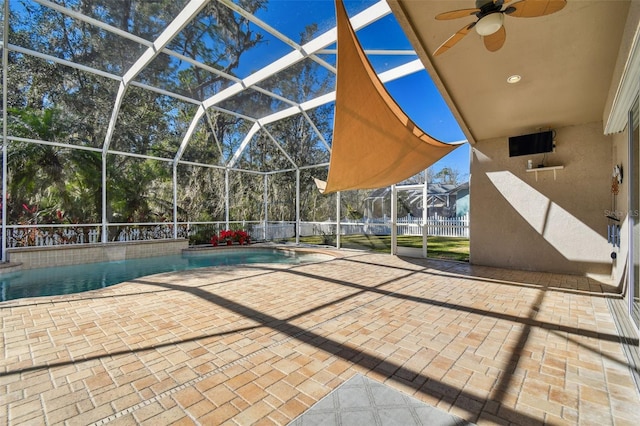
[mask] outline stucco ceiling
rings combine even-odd
[[[480,36],[473,29],[455,46],[435,58],[432,53],[454,33],[475,20],[475,16],[444,21],[435,20],[435,16],[446,11],[475,7],[475,0],[388,0],[392,10],[449,104],[471,142],[493,138],[511,136],[601,120],[629,7],[629,0],[568,0],[565,8],[551,15],[532,18],[505,17],[504,24],[507,36],[504,46],[496,52],[487,51]],[[514,74],[522,75],[522,80],[516,84],[507,84],[507,77]]]

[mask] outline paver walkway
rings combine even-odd
[[[0,362],[0,424],[231,424],[288,424],[337,387],[359,373],[460,418],[478,424],[537,424],[640,425],[640,402],[606,299],[617,296],[605,285],[588,278],[470,266],[462,263],[406,259],[385,255],[345,252],[344,257],[321,263],[300,265],[258,265],[204,269],[156,275],[85,294],[0,302],[2,356]]]

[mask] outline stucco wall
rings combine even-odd
[[[21,269],[39,268],[100,262],[118,261],[130,259],[178,254],[188,247],[188,239],[167,239],[165,240],[133,241],[129,242],[111,242],[104,244],[65,245],[61,246],[41,247],[13,248],[8,250],[8,259],[11,264],[20,264]]]
[[[479,141],[472,147],[470,228],[471,236],[471,263],[509,268],[578,274],[610,275],[612,264],[610,256],[611,248],[607,241],[607,222],[605,211],[611,207],[611,180],[612,146],[611,137],[603,136],[601,122],[556,129],[556,152],[547,154],[546,165],[564,165],[564,170],[558,170],[555,181],[553,172],[539,172],[537,182],[535,174],[526,172],[527,159],[532,159],[535,167],[542,159],[543,155],[508,157],[508,138]]]

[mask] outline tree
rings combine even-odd
[[[460,182],[460,173],[458,169],[449,167],[443,167],[441,170],[428,177],[430,178],[429,183],[436,183],[454,185],[458,185],[463,182]]]
[[[57,222],[63,219],[88,223],[95,222],[99,219],[100,193],[100,156],[94,152],[71,150],[52,145],[44,145],[28,142],[14,142],[9,145],[8,154],[9,177],[8,182],[8,212],[10,221],[21,221],[25,213],[25,206],[31,206],[31,214],[38,214],[41,222]],[[8,132],[17,137],[55,142],[61,142],[67,139],[66,124],[60,111],[53,109],[36,110],[28,108],[11,109],[10,113],[12,118],[9,124]]]
[[[100,148],[104,142],[119,83],[102,76],[24,54],[9,53],[9,135],[45,141]],[[35,143],[11,142],[9,146],[10,199],[15,207],[10,220],[15,222],[25,210],[21,205],[72,211],[79,222],[99,222],[101,215],[101,160],[99,152],[82,151]],[[28,3],[12,14],[10,34],[12,43],[116,75],[123,75],[147,48],[143,45],[35,3]],[[110,148],[129,153],[172,158],[194,112],[193,106],[136,86],[129,86],[120,110]],[[170,167],[153,160],[135,160],[117,155],[109,155],[107,165],[108,184],[107,193],[109,217],[117,221],[150,221],[166,219],[173,201]],[[238,67],[241,56],[261,42],[261,35],[255,32],[246,19],[217,2],[210,2],[194,21],[186,26],[170,44],[170,48],[192,58],[203,59],[206,64],[230,74]],[[64,6],[84,13],[147,40],[154,41],[180,11],[183,3],[170,0],[103,0],[98,7],[90,0],[65,0]],[[224,83],[219,75],[189,65],[161,52],[137,77],[137,81],[202,99],[221,89]],[[182,210],[209,206],[218,208],[209,217],[218,218],[222,203],[204,197],[224,187],[224,176],[215,175],[212,183],[203,178],[210,170],[201,170],[195,175],[179,174],[179,185],[187,188],[183,197],[192,199]],[[214,117],[213,129],[221,141],[228,140],[231,132],[239,131],[236,117]],[[215,149],[201,150],[192,160],[209,164],[222,161]],[[266,5],[266,0],[240,0],[240,6],[253,13]],[[193,143],[213,148],[211,132],[205,131],[195,137]]]

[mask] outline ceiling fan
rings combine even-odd
[[[516,17],[537,17],[552,14],[562,9],[566,4],[566,0],[521,0],[503,8],[510,0],[476,0],[476,7],[445,12],[437,15],[435,20],[448,20],[472,16],[477,16],[476,21],[466,25],[454,34],[435,50],[434,57],[448,50],[461,40],[471,29],[475,28],[477,33],[482,36],[486,49],[492,52],[499,50],[503,45],[506,39],[506,31],[503,24],[505,15]]]

